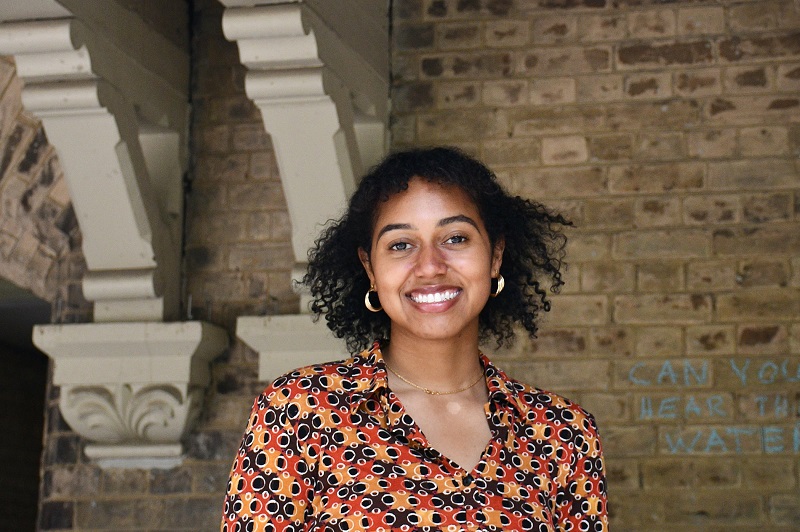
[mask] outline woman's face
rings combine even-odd
[[[403,336],[419,339],[455,339],[467,334],[478,336],[478,317],[490,294],[490,280],[500,270],[504,243],[498,242],[493,248],[477,207],[462,189],[453,185],[442,185],[413,177],[407,189],[394,195],[379,206],[372,241],[371,255],[360,249],[359,255],[370,279],[378,293],[381,305],[391,320],[391,334],[393,341]]]

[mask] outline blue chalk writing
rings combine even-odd
[[[727,415],[725,411],[722,407],[724,402],[723,395],[717,395],[708,396],[707,403],[708,411],[711,416],[717,416],[724,417]]]
[[[715,448],[720,452],[727,452],[727,447],[723,439],[721,438],[716,429],[712,428],[710,432],[704,452],[708,453],[713,452]]]
[[[784,448],[783,441],[783,433],[784,429],[781,427],[762,427],[763,434],[762,438],[763,442],[763,448],[765,453],[771,454],[783,452]]]
[[[636,377],[635,372],[639,369],[645,366],[645,362],[639,362],[634,364],[629,371],[629,381],[634,384],[642,386],[646,386],[650,385],[650,381]]]
[[[687,398],[685,407],[685,411],[687,415],[692,414],[696,416],[702,416],[702,411],[694,396],[690,394]]]
[[[740,437],[744,435],[751,435],[756,433],[756,430],[754,428],[734,427],[727,427],[726,432],[734,437],[735,445],[735,452],[740,453],[742,452],[742,448],[741,441]]]
[[[750,359],[746,359],[742,368],[740,368],[736,365],[736,361],[734,359],[730,359],[730,363],[731,367],[741,381],[742,385],[747,385],[747,371],[751,362]]]
[[[763,384],[770,384],[774,383],[779,373],[779,369],[776,363],[770,361],[763,364],[759,370],[758,375],[759,381]]]
[[[701,432],[697,431],[693,439],[688,445],[684,443],[683,436],[679,434],[677,434],[674,441],[669,433],[665,433],[665,439],[669,450],[672,454],[683,453],[692,453],[701,436]]]

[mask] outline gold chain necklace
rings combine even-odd
[[[452,391],[446,391],[444,392],[432,390],[416,384],[410,381],[398,373],[387,364],[384,362],[387,369],[405,383],[430,395],[447,395],[456,394],[467,390],[475,386],[484,377],[484,373],[482,371],[476,380],[470,384],[462,388]]]

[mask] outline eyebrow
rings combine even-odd
[[[443,218],[437,223],[437,227],[442,227],[453,223],[462,222],[473,226],[477,230],[479,230],[477,223],[471,218],[465,215],[456,215],[451,217]],[[380,239],[381,236],[387,232],[394,230],[404,230],[413,229],[412,224],[402,223],[397,224],[388,224],[381,228],[376,236],[376,240]]]

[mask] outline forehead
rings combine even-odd
[[[477,206],[469,195],[461,187],[451,184],[443,184],[416,177],[409,180],[407,189],[394,194],[377,206],[375,217],[375,229],[387,223],[402,223],[416,225],[415,221],[420,224],[430,220],[438,220],[459,214],[468,216],[480,225],[484,225]]]

